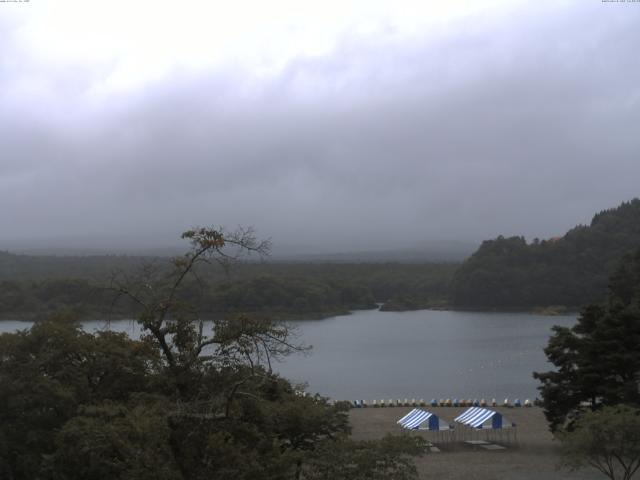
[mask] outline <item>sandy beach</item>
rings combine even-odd
[[[571,472],[559,469],[558,443],[554,440],[548,429],[542,410],[538,407],[524,408],[510,408],[498,407],[493,409],[503,414],[506,419],[516,423],[517,427],[517,442],[511,442],[495,440],[491,443],[503,445],[505,450],[487,450],[460,442],[435,442],[431,433],[417,432],[412,434],[425,436],[440,448],[440,452],[427,454],[416,460],[421,479],[447,479],[488,480],[499,479],[550,480],[573,479],[594,480],[604,478],[597,471],[588,469],[578,472]],[[354,439],[370,439],[379,438],[388,433],[399,433],[403,431],[395,422],[410,411],[412,407],[370,408],[351,409],[350,416]],[[449,407],[423,407],[449,423],[466,408]]]

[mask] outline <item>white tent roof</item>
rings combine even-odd
[[[413,409],[406,415],[396,422],[403,427],[409,429],[438,430],[447,430],[451,428],[446,422],[440,420],[439,417],[430,412],[420,409]],[[427,423],[427,426],[423,428],[420,426]]]
[[[473,407],[468,409],[459,416],[455,418],[455,421],[473,428],[492,428],[494,429],[515,427],[515,424],[505,421],[500,413],[480,407]],[[488,423],[490,419],[492,423]]]

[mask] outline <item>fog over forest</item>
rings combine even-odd
[[[199,3],[183,9],[181,3],[109,2],[87,6],[82,2],[0,3],[0,249],[57,247],[118,248],[136,246],[162,247],[175,244],[180,232],[193,225],[252,225],[282,249],[313,252],[409,249],[443,241],[474,242],[501,234],[543,238],[562,234],[577,223],[588,223],[593,213],[639,195],[640,153],[640,4],[583,0],[552,2],[393,2],[330,2],[303,10],[296,2],[259,5],[239,2],[233,7]]]

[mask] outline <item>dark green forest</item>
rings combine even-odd
[[[523,237],[498,238],[483,242],[479,249],[463,263],[454,276],[451,285],[451,299],[454,306],[461,308],[504,308],[525,309],[553,305],[561,305],[572,308],[579,307],[596,300],[604,300],[607,292],[608,278],[614,271],[620,259],[640,246],[640,199],[635,199],[619,206],[596,214],[589,225],[580,225],[567,232],[563,237],[546,240],[535,239],[529,244]]]
[[[197,278],[190,279],[184,286],[185,294],[201,312],[212,317],[235,312],[266,313],[279,318],[296,317],[317,318],[346,313],[351,310],[377,308],[377,304],[408,297],[418,299],[422,307],[446,303],[449,283],[458,264],[452,263],[293,263],[264,261],[238,262],[228,271],[208,265],[203,266]],[[61,310],[71,312],[81,318],[130,317],[137,314],[135,305],[126,302],[112,305],[113,292],[109,287],[114,275],[136,275],[144,270],[162,271],[171,267],[169,258],[114,256],[65,257],[15,255],[8,253],[0,253],[0,313],[3,318],[31,319]]]
[[[198,277],[184,283],[185,296],[203,313],[211,318],[237,312],[249,312],[267,314],[277,318],[321,318],[360,309],[372,309],[383,303],[382,310],[402,311],[429,308],[499,309],[529,310],[541,307],[558,306],[577,309],[595,299],[604,300],[609,276],[623,256],[640,246],[640,200],[635,199],[616,208],[596,213],[590,225],[580,225],[558,238],[528,242],[522,237],[498,238],[483,242],[477,251],[462,264],[441,262],[402,263],[284,262],[254,259],[237,263],[229,270],[204,265]],[[171,266],[169,258],[116,255],[88,256],[29,256],[0,252],[0,318],[29,320],[58,311],[66,311],[81,318],[134,317],[138,314],[135,304],[124,302],[114,305],[111,283],[116,275],[136,275],[143,271],[163,272]]]

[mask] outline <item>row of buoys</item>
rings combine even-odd
[[[389,399],[388,401],[382,400],[374,400],[370,403],[367,402],[367,400],[356,400],[352,402],[353,406],[358,407],[366,408],[367,407],[396,407],[411,406],[415,407],[419,406],[423,406],[423,407],[427,405],[423,398],[418,401],[414,399],[409,400],[405,398],[404,401],[400,399],[395,400]]]
[[[485,407],[490,406],[495,407],[500,406],[509,408],[518,407],[531,407],[532,403],[528,398],[523,403],[517,398],[511,403],[507,397],[502,404],[498,403],[495,398],[488,402],[484,399],[479,400],[475,399],[460,399],[454,398],[453,400],[449,399],[431,399],[429,405],[433,407]],[[364,408],[371,407],[375,408],[388,407],[415,407],[419,406],[424,407],[428,404],[422,399],[416,402],[416,398],[409,400],[405,397],[404,401],[400,399],[395,400],[374,400],[370,403],[365,400],[356,400],[351,403],[355,408]]]

